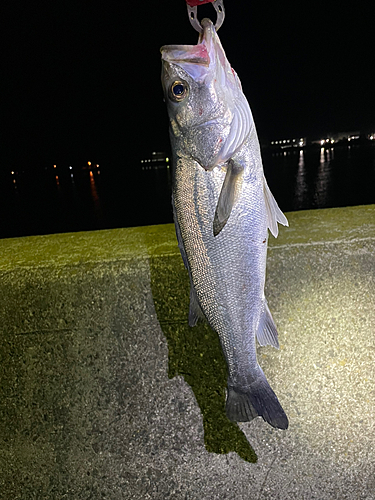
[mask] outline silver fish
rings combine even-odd
[[[236,72],[231,68],[212,22],[208,18],[202,21],[203,30],[196,46],[172,45],[162,47],[162,82],[169,115],[174,174],[172,200],[178,244],[191,281],[189,325],[194,326],[201,317],[218,333],[228,368],[228,382],[226,412],[231,421],[248,421],[259,415],[273,427],[284,429],[288,428],[288,419],[257,361],[255,336],[260,344],[279,347],[277,331],[264,295],[268,230],[276,237],[278,233],[277,223],[288,225],[287,219],[280,210],[267,185],[263,171],[260,149],[253,118]]]

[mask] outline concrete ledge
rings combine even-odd
[[[16,499],[124,499],[303,499],[375,499],[375,383],[374,379],[375,279],[375,205],[288,213],[290,228],[281,228],[279,239],[270,241],[266,289],[269,304],[279,331],[281,349],[259,348],[258,358],[289,417],[290,429],[278,432],[259,419],[238,426],[227,421],[224,412],[225,365],[216,335],[203,323],[192,329],[187,326],[189,286],[171,225],[0,240],[0,292],[2,298],[0,352],[0,497]]]

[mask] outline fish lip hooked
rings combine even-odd
[[[188,63],[203,66],[208,68],[210,65],[210,58],[208,54],[210,50],[211,30],[216,30],[211,20],[205,17],[201,22],[203,29],[202,33],[199,34],[197,45],[179,45],[177,44],[165,45],[160,48],[160,51],[162,55],[162,59],[168,62],[177,64]],[[172,57],[170,53],[177,52],[192,52],[195,54],[188,58]]]

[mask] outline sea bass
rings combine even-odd
[[[173,186],[172,201],[177,238],[182,257],[189,274],[191,286],[190,295],[189,326],[194,326],[201,317],[218,333],[228,368],[228,381],[226,411],[229,420],[244,422],[260,416],[273,427],[284,429],[288,428],[288,419],[257,361],[255,336],[260,344],[279,347],[277,331],[264,295],[268,230],[276,237],[278,233],[277,223],[288,225],[286,217],[280,210],[267,185],[263,171],[260,149],[253,118],[236,72],[231,68],[212,22],[207,18],[201,22],[203,29],[196,46],[172,45],[162,47],[162,81],[170,122],[170,136],[173,153]]]

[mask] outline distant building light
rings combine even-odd
[[[96,164],[96,168],[99,168],[99,164]]]
[[[372,140],[374,140],[374,135],[370,135],[369,139]]]
[[[72,166],[69,166],[70,171],[72,168]]]
[[[301,141],[299,141],[299,145],[301,148],[304,144],[304,143],[301,139]]]
[[[286,140],[283,140],[283,143],[286,143]]]
[[[324,145],[325,141],[323,138],[320,142],[321,145]]]
[[[289,139],[285,142],[290,143],[290,140]]]
[[[87,162],[88,166],[91,166],[91,161],[89,161]]]
[[[169,161],[169,158],[167,156],[165,160],[168,164]]]
[[[13,176],[15,172],[13,171],[11,171],[11,173]]]
[[[335,141],[334,140],[334,139],[331,139],[330,143],[331,142],[332,145]]]
[[[57,167],[55,163],[53,166],[55,169]]]

